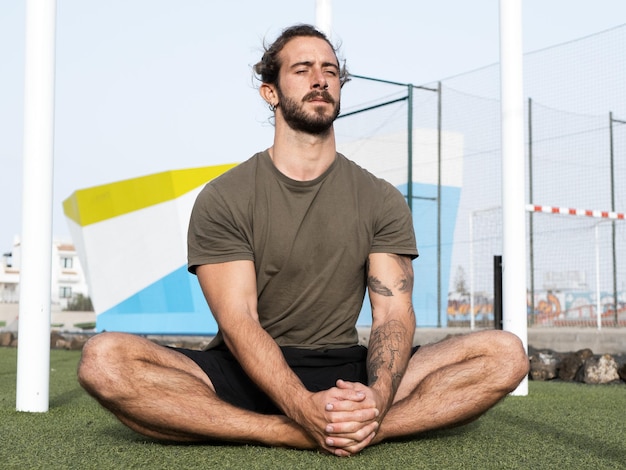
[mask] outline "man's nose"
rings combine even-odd
[[[327,89],[328,87],[328,82],[326,78],[322,72],[321,71],[317,73],[316,72],[314,79],[312,87],[314,89]]]

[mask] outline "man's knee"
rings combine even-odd
[[[508,380],[508,388],[515,389],[528,373],[530,365],[528,357],[522,342],[518,336],[512,333],[505,331],[492,331],[489,340],[492,350],[492,355],[500,360],[502,376]]]
[[[81,358],[78,365],[77,373],[79,384],[92,395],[96,395],[102,393],[104,388],[107,383],[111,383],[112,361],[116,354],[115,352],[118,348],[119,343],[122,339],[118,333],[101,333],[89,339],[83,347]]]

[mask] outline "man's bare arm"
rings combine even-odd
[[[288,366],[280,349],[274,340],[261,326],[258,319],[256,277],[253,263],[249,261],[235,261],[217,264],[203,265],[197,268],[197,275],[204,294],[217,321],[227,346],[249,376],[283,411],[286,415],[307,430],[319,446],[333,453],[336,449],[326,445],[324,432],[327,422],[325,415],[325,401],[329,399],[321,393],[313,394],[307,390],[299,379]],[[355,398],[357,391],[337,391],[345,400],[349,395]]]
[[[331,424],[328,429],[329,439],[341,446],[348,452],[355,453],[363,449],[363,436],[366,424],[370,430],[370,424],[356,417],[361,410],[374,408],[376,412],[375,422],[380,424],[391,406],[409,361],[415,327],[415,319],[412,302],[413,272],[410,257],[388,254],[371,254],[368,259],[367,273],[368,285],[373,317],[367,360],[368,374],[368,384],[339,381],[337,386],[342,389],[350,389],[363,393],[364,399],[357,402],[345,401],[334,403],[332,409]]]
[[[371,254],[368,259],[367,278],[373,318],[367,359],[369,386],[378,393],[382,402],[381,419],[392,404],[394,397],[409,361],[415,328],[415,317],[412,304],[413,274],[411,259],[407,256],[388,254]]]

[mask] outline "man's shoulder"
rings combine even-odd
[[[253,195],[255,185],[254,183],[257,173],[257,168],[264,152],[259,152],[247,160],[235,166],[219,176],[208,182],[200,192],[197,199],[196,204],[205,206],[241,204],[245,204]]]
[[[210,186],[224,188],[232,188],[232,184],[239,184],[244,183],[251,178],[255,177],[259,163],[265,152],[259,152],[251,157],[247,160],[237,165],[216,178],[208,183]],[[240,185],[237,189],[241,190]]]
[[[373,189],[386,192],[397,189],[393,185],[384,179],[377,176],[365,168],[361,167],[360,165],[346,157],[346,156],[338,152],[338,157],[340,158],[341,166],[345,172],[349,173],[359,184],[369,186]]]

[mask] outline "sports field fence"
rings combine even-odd
[[[613,327],[626,325],[626,106],[626,24],[607,31],[524,55],[524,73],[526,129],[527,274],[529,326],[554,327],[566,326]],[[350,158],[401,188],[412,208],[421,256],[415,265],[417,291],[424,285],[433,286],[417,304],[419,326],[485,326],[493,324],[494,292],[493,257],[502,254],[501,150],[500,133],[499,65],[495,64],[437,82],[421,86],[355,75],[344,91],[342,116],[336,128],[340,151],[344,149]]]

